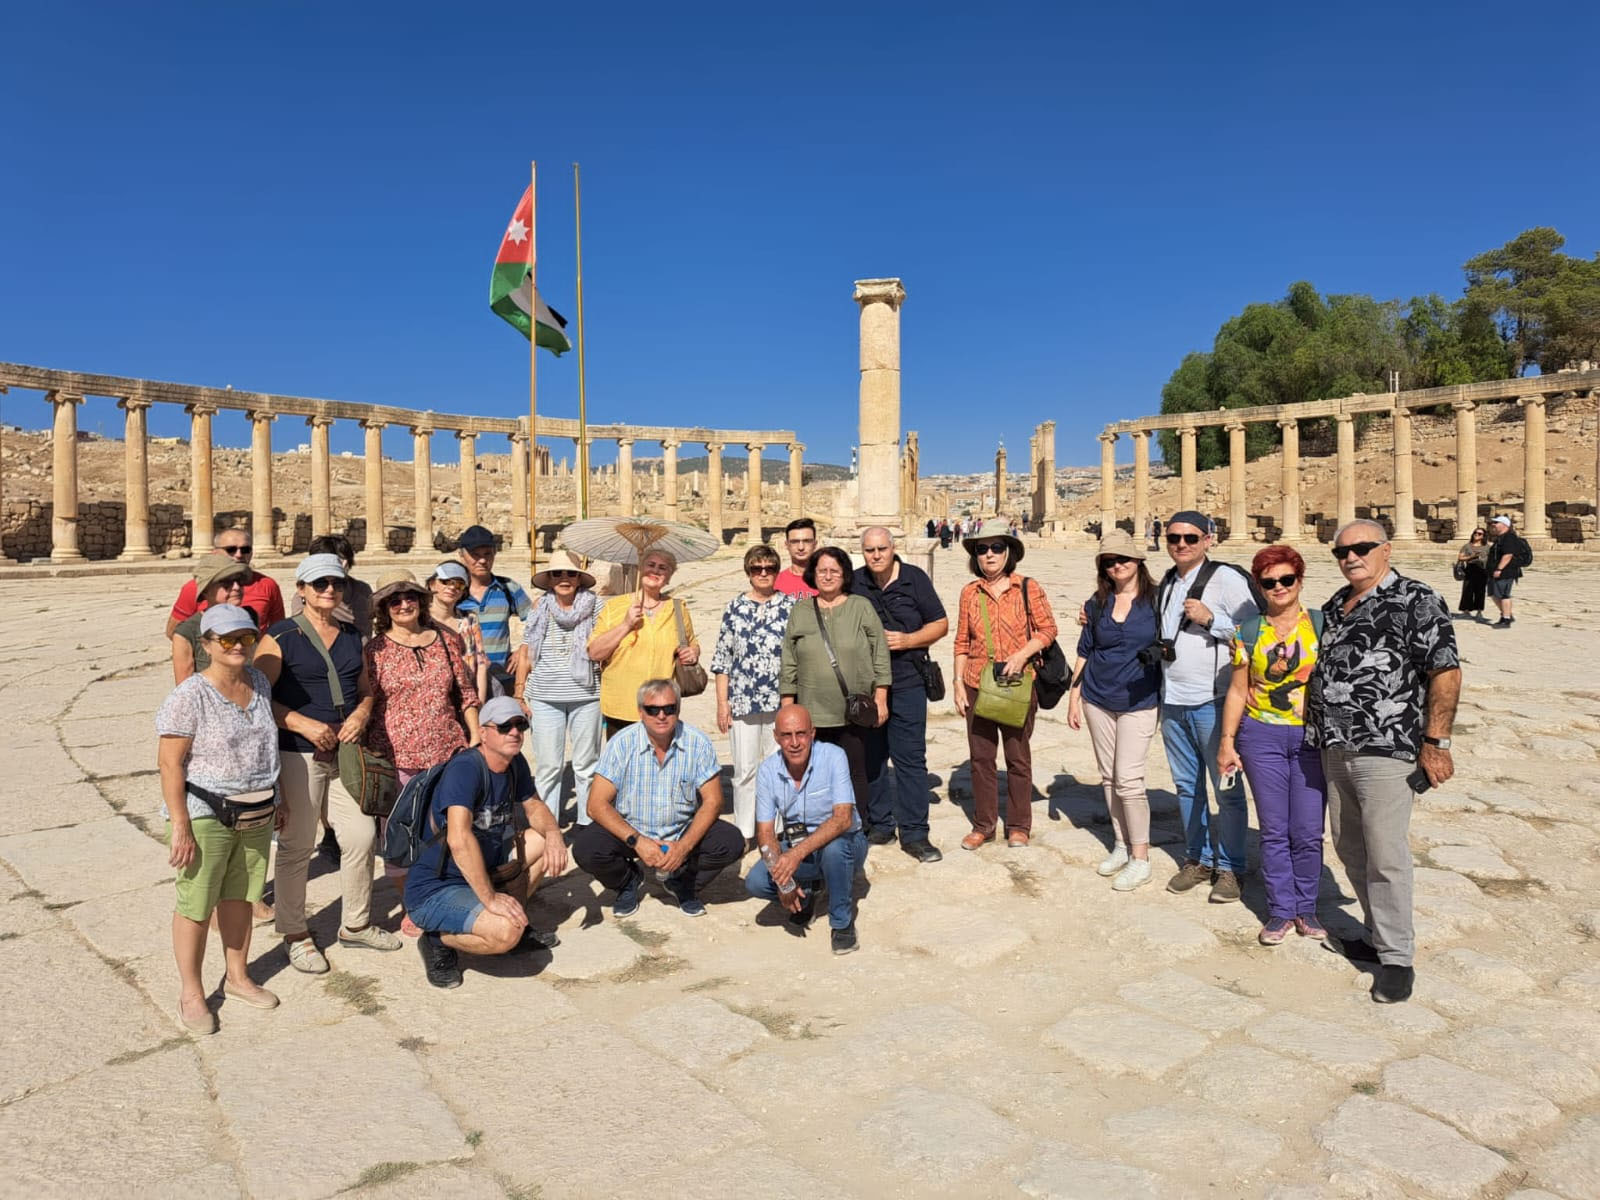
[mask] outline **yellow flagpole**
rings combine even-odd
[[[589,449],[586,427],[585,362],[583,289],[581,242],[581,195],[578,163],[573,162],[574,183],[576,270],[576,300],[578,371],[578,414],[579,430],[578,459],[580,470],[578,494],[578,519],[586,519],[589,515],[589,498],[590,476]]]
[[[529,425],[527,478],[528,482],[528,506],[530,577],[537,572],[538,529],[537,514],[537,330],[538,296],[536,281],[536,162],[530,162],[530,220],[528,253],[530,296]]]

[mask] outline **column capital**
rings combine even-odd
[[[677,449],[681,444],[680,440],[671,438],[661,440],[660,444],[663,449]]]
[[[153,402],[143,397],[126,396],[117,399],[117,407],[129,412],[148,409],[153,406]]]
[[[1297,428],[1299,423],[1299,417],[1289,416],[1291,417],[1279,417],[1276,422],[1280,428],[1286,430],[1292,427]]]
[[[1224,430],[1230,434],[1237,432],[1244,432],[1246,428],[1245,422],[1240,421],[1230,421],[1224,424]]]
[[[219,410],[215,405],[207,404],[203,402],[185,406],[185,411],[193,416],[213,416],[217,414]]]
[[[1144,441],[1150,437],[1151,431],[1147,429],[1137,429],[1130,431],[1129,437],[1137,443]]]
[[[276,419],[278,414],[274,412],[266,410],[247,410],[246,414],[248,419],[254,423],[265,423],[269,424]]]
[[[1473,412],[1477,406],[1475,402],[1470,400],[1456,400],[1451,402],[1451,408],[1457,412]]]
[[[509,433],[507,436],[510,442],[514,444],[525,444],[528,440],[528,436],[526,432],[520,430]]]
[[[1544,407],[1548,398],[1543,393],[1537,393],[1518,397],[1516,403],[1525,409],[1532,407]]]
[[[335,419],[331,417],[318,415],[305,418],[307,426],[314,428],[329,428],[333,424]]]
[[[1182,428],[1178,431],[1181,438],[1194,439],[1197,435],[1197,428],[1193,426],[1187,426]]]
[[[82,395],[59,391],[51,391],[46,393],[45,400],[49,403],[58,407],[63,404],[81,404],[85,401]]]
[[[1333,414],[1335,422],[1340,425],[1347,425],[1353,423],[1353,414],[1341,411]]]
[[[720,455],[726,447],[726,443],[721,441],[709,440],[705,444],[707,448],[708,454]]]
[[[1114,444],[1118,438],[1118,433],[1107,431],[1097,435],[1097,440],[1106,445]]]
[[[862,305],[879,302],[886,303],[897,309],[904,303],[907,294],[900,278],[859,279],[854,284],[853,300]]]
[[[747,443],[746,448],[749,453],[759,455],[765,447],[765,443],[756,442]]]
[[[619,448],[626,447],[631,447],[635,444],[636,438],[629,436],[620,436],[615,439]]]
[[[435,431],[433,426],[425,424],[409,426],[411,434],[415,437],[431,436]]]
[[[476,431],[466,430],[457,430],[453,432],[456,438],[464,443],[469,442],[475,442],[475,438],[479,435]]]
[[[806,444],[797,441],[789,443],[789,452],[792,454],[803,454],[806,448]]]
[[[368,417],[360,420],[358,425],[365,430],[371,430],[375,429],[381,431],[387,427],[388,422],[384,419],[376,417]]]

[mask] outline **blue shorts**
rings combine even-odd
[[[456,934],[470,933],[479,914],[486,910],[468,883],[460,882],[440,886],[414,907],[407,907],[407,916],[425,932]]]

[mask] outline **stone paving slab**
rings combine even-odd
[[[1041,1146],[1017,1178],[1017,1188],[1025,1195],[1041,1200],[1102,1200],[1110,1195],[1123,1200],[1158,1200],[1169,1193],[1163,1180],[1156,1173],[1117,1162],[1094,1158],[1063,1144],[1048,1143]]]
[[[0,838],[0,856],[10,863],[30,887],[44,893],[50,902],[82,901],[113,891],[128,891],[176,877],[173,869],[150,838],[121,817],[110,816],[67,828],[47,829]],[[118,864],[115,873],[108,879],[105,864]]]
[[[695,1071],[715,1066],[745,1052],[770,1035],[763,1025],[747,1017],[737,1014],[710,998],[688,998],[652,1009],[633,1019],[628,1026],[631,1034],[645,1046]]]
[[[1217,987],[1176,971],[1167,970],[1147,979],[1123,985],[1117,992],[1122,999],[1138,1007],[1215,1035],[1226,1033],[1243,1025],[1266,1011],[1262,1005],[1223,988]]]
[[[1450,1123],[1475,1140],[1496,1145],[1509,1145],[1530,1132],[1560,1119],[1560,1109],[1528,1089],[1450,1064],[1428,1054],[1388,1065],[1383,1074],[1383,1090],[1391,1096]]]
[[[1473,1144],[1446,1125],[1401,1106],[1356,1095],[1345,1101],[1316,1133],[1319,1141],[1331,1153],[1369,1162],[1429,1196],[1445,1200],[1472,1200],[1507,1173],[1511,1164],[1497,1154]]]
[[[1588,1115],[1577,1118],[1549,1148],[1537,1158],[1534,1164],[1534,1180],[1568,1200],[1591,1200],[1600,1194],[1600,1116]]]
[[[1266,1048],[1311,1062],[1343,1079],[1354,1080],[1373,1075],[1382,1064],[1396,1054],[1396,1048],[1387,1039],[1342,1025],[1308,1019],[1291,1013],[1278,1012],[1251,1026],[1248,1032],[1250,1038]]]
[[[980,1103],[957,1094],[931,1092],[918,1087],[906,1087],[891,1094],[888,1103],[864,1120],[861,1132],[891,1166],[933,1184],[948,1184],[1011,1153],[1024,1142],[1024,1135],[1016,1127]]]
[[[1288,1112],[1324,1105],[1330,1097],[1345,1090],[1331,1075],[1307,1063],[1286,1058],[1250,1044],[1216,1047],[1181,1072],[1175,1083],[1184,1092],[1207,1102],[1220,1111],[1277,1122]]]
[[[1460,1030],[1436,1046],[1436,1052],[1442,1057],[1466,1067],[1496,1075],[1527,1086],[1559,1105],[1579,1104],[1600,1094],[1600,1075],[1569,1052],[1548,1047],[1512,1030],[1490,1026]]]
[[[1276,1134],[1258,1124],[1193,1103],[1152,1106],[1106,1119],[1105,1129],[1124,1155],[1154,1167],[1181,1166],[1186,1177],[1222,1181],[1261,1169],[1278,1155],[1283,1144]],[[1218,1156],[1217,1147],[1227,1147],[1226,1155]]]
[[[1113,1075],[1131,1074],[1154,1080],[1188,1059],[1203,1052],[1209,1043],[1205,1035],[1145,1013],[1105,1003],[1078,1007],[1044,1033],[1044,1044],[1066,1051],[1097,1070]]]
[[[506,1190],[492,1174],[457,1164],[425,1166],[409,1163],[380,1165],[372,1171],[373,1175],[388,1175],[385,1180],[358,1187],[344,1194],[355,1200],[505,1200]]]

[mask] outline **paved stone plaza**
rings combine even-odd
[[[1548,553],[1523,581],[1513,630],[1458,622],[1465,674],[1454,782],[1421,800],[1414,818],[1419,946],[1416,1000],[1389,1008],[1368,1001],[1369,977],[1305,940],[1268,951],[1254,942],[1264,901],[1253,877],[1241,906],[1164,893],[1179,830],[1159,738],[1151,758],[1157,873],[1150,887],[1120,896],[1092,871],[1111,838],[1087,736],[1066,730],[1063,709],[1042,718],[1034,738],[1039,810],[1031,849],[960,851],[968,789],[964,733],[947,701],[930,718],[930,763],[939,778],[932,833],[946,861],[923,868],[894,848],[874,849],[860,906],[861,952],[835,960],[824,929],[798,941],[729,874],[714,889],[709,918],[692,922],[650,895],[635,918],[613,921],[588,877],[570,874],[540,891],[534,919],[561,928],[554,955],[472,964],[459,991],[430,990],[412,945],[393,955],[331,948],[332,975],[298,975],[269,931],[257,931],[253,975],[284,997],[275,1013],[222,1004],[218,1036],[192,1040],[178,1023],[169,927],[173,890],[161,834],[152,716],[171,681],[161,626],[179,574],[1,581],[5,714],[0,812],[0,983],[7,1019],[0,1045],[0,1138],[9,1158],[0,1193],[22,1196],[487,1197],[1216,1197],[1600,1197],[1600,685],[1594,680],[1600,563]],[[687,566],[679,578],[705,636],[742,578],[736,557]],[[1034,550],[1026,561],[1067,616],[1091,588],[1090,553]],[[1353,900],[1330,850],[1321,907],[1334,932],[1350,928]],[[328,944],[337,922],[334,873],[313,861],[314,928]],[[935,579],[952,612],[966,557],[939,553]],[[1331,559],[1318,549],[1307,596],[1321,600],[1338,581]],[[1397,550],[1396,565],[1450,590],[1445,558],[1415,564]],[[714,731],[710,694],[689,702],[687,719]],[[375,900],[390,927],[399,919],[392,889],[380,882]],[[207,978],[221,979],[221,946],[212,939]]]

